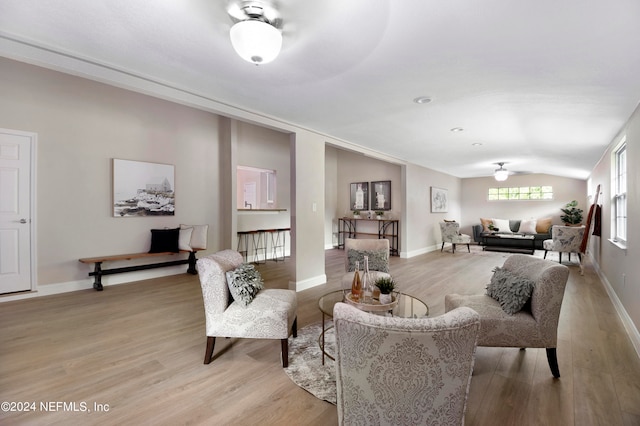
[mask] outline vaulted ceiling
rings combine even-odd
[[[571,0],[486,0],[481,2],[465,0],[280,0],[272,3],[282,17],[283,49],[273,63],[256,66],[242,60],[234,51],[228,37],[233,22],[227,11],[232,2],[205,0],[1,0],[0,5],[0,55],[48,67],[51,56],[55,56],[137,76],[229,105],[323,133],[412,163],[463,178],[491,175],[499,161],[512,172],[550,174],[585,179],[640,102],[640,3],[636,0],[597,1]],[[432,101],[420,105],[412,100],[423,95]],[[32,52],[22,57],[20,45]],[[34,56],[33,50],[43,52],[40,58]]]

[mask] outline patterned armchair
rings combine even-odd
[[[585,231],[585,227],[583,226],[578,227],[574,226],[562,226],[554,225],[551,229],[551,233],[552,239],[544,240],[543,247],[545,251],[544,256],[545,260],[548,251],[555,251],[559,252],[559,262],[562,263],[562,253],[569,253],[569,260],[571,260],[571,253],[577,253],[580,263],[581,261],[580,247]]]
[[[369,263],[370,277],[374,283],[379,277],[390,277],[389,270],[389,240],[385,239],[355,239],[347,238],[345,241],[344,253],[345,251],[345,269],[346,273],[342,279],[342,289],[350,288],[354,274],[354,264],[355,260],[360,260],[360,270],[363,271],[364,267],[362,260],[365,254],[369,256]]]
[[[336,336],[336,375],[338,420],[341,425],[365,424],[378,425],[463,425],[467,398],[474,362],[476,341],[480,325],[478,314],[468,308],[461,308],[438,317],[421,319],[388,317],[367,313],[345,303],[337,303],[334,308],[334,320]]]
[[[209,364],[212,358],[216,337],[252,338],[265,339],[281,339],[282,361],[283,367],[288,367],[288,337],[291,331],[295,338],[297,334],[297,300],[295,291],[282,289],[264,289],[259,291],[253,300],[245,307],[233,300],[226,279],[226,272],[233,270],[242,264],[243,258],[241,254],[232,250],[224,250],[215,254],[199,259],[197,265],[203,296],[205,312],[207,341],[204,364]]]
[[[455,253],[456,244],[466,244],[469,252],[470,252],[470,246],[471,236],[464,234],[460,234],[459,230],[460,228],[460,224],[456,222],[440,222],[440,227],[442,239],[442,243],[441,252],[443,251],[445,243],[452,243],[452,252]]]
[[[503,265],[504,269],[531,280],[535,283],[530,300],[530,309],[526,308],[512,315],[505,313],[498,302],[487,295],[466,295],[450,294],[445,296],[445,311],[451,311],[463,306],[471,308],[480,314],[481,328],[478,340],[478,346],[495,347],[546,348],[548,362],[554,377],[560,377],[556,352],[559,317],[569,270],[566,266],[527,255],[517,254],[507,258]]]

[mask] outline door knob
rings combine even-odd
[[[27,220],[23,218],[21,219],[20,219],[19,223],[24,224],[28,223],[27,222]]]

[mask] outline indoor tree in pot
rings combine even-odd
[[[561,220],[568,226],[574,225],[578,225],[582,223],[583,215],[583,209],[577,208],[578,202],[574,200],[565,205],[565,207],[560,209],[564,213],[561,217]]]

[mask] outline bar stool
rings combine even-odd
[[[270,241],[271,239],[271,260],[276,261],[276,262],[280,260],[284,261],[284,236],[281,229],[269,229],[264,231],[271,236]],[[278,253],[278,249],[282,249],[282,255],[279,259]]]
[[[247,259],[249,250],[249,231],[238,231],[237,234],[238,237],[237,250],[243,257],[243,261],[247,263]]]
[[[252,237],[254,256],[253,263],[257,264],[266,263],[267,243],[266,239],[265,230],[257,230],[253,231],[249,231]],[[262,260],[260,260],[260,254],[262,251]]]
[[[286,253],[286,232],[290,232],[290,228],[278,228],[276,231],[277,235],[276,236],[276,241],[274,250],[274,254],[276,261],[280,260],[284,261]],[[277,253],[277,248],[281,248],[282,252],[281,258],[278,258]]]

